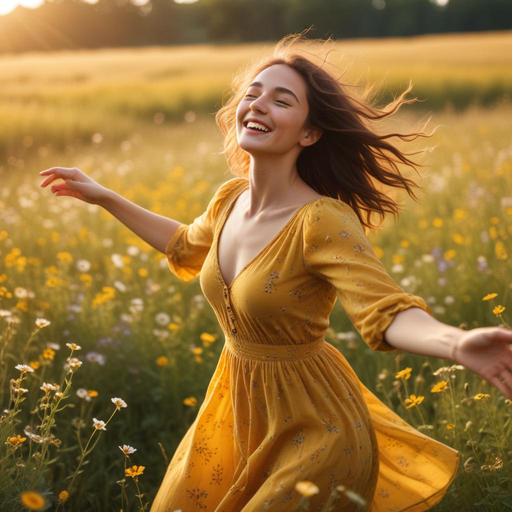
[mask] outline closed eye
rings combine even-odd
[[[283,105],[290,106],[290,105],[285,102],[281,100],[276,100],[276,103],[282,103]],[[256,98],[256,96],[247,94],[245,97],[248,98]]]

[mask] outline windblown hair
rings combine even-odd
[[[343,84],[324,68],[330,50],[320,65],[316,65],[310,58],[300,55],[300,45],[305,49],[323,43],[322,47],[331,42],[330,38],[325,41],[303,38],[306,31],[299,34],[289,34],[279,41],[271,54],[254,60],[241,68],[232,81],[232,93],[229,99],[216,113],[215,120],[224,135],[224,149],[230,169],[235,175],[249,177],[250,155],[238,145],[236,127],[236,110],[254,77],[266,68],[276,64],[288,65],[301,75],[306,84],[309,111],[305,124],[311,127],[321,128],[323,133],[318,141],[302,150],[296,162],[298,174],[306,183],[320,194],[342,200],[353,208],[366,232],[380,227],[387,213],[391,212],[396,217],[402,208],[393,198],[396,188],[405,189],[411,198],[418,200],[412,189],[419,186],[414,181],[403,176],[396,163],[400,162],[413,168],[418,173],[416,166],[425,167],[406,158],[424,151],[405,154],[386,140],[395,137],[408,142],[420,137],[432,137],[422,132],[405,134],[393,133],[379,134],[371,123],[392,115],[404,104],[420,101],[416,98],[404,99],[412,88],[411,80],[407,89],[381,110],[371,105],[371,99],[375,96],[376,84],[366,88],[358,98],[346,90],[352,85]],[[379,224],[373,224],[370,219],[376,213],[382,218]],[[318,58],[315,54],[305,50],[308,56]]]

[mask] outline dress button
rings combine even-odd
[[[236,329],[232,329],[231,333],[232,332],[234,334],[237,332]]]
[[[229,306],[227,306],[227,310],[230,311],[231,311],[231,307]]]

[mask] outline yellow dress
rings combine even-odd
[[[201,289],[214,310],[226,338],[216,369],[196,418],[175,451],[150,512],[196,511],[213,512],[293,512],[302,497],[295,489],[296,481],[307,480],[316,484],[321,492],[311,498],[311,511],[320,511],[333,488],[340,484],[364,497],[371,512],[424,511],[440,501],[458,471],[460,452],[421,433],[395,414],[362,384],[342,353],[324,339],[336,297],[366,343],[375,351],[397,350],[385,342],[382,334],[399,311],[416,306],[433,315],[423,298],[407,293],[393,281],[374,252],[353,209],[343,201],[328,197],[317,198],[300,207],[272,241],[240,272],[229,287],[225,284],[217,259],[219,235],[237,197],[250,186],[247,178],[235,177],[220,186],[203,214],[190,224],[180,226],[169,241],[166,250],[170,271],[186,282],[200,274]],[[360,510],[343,495],[331,510],[344,511]]]

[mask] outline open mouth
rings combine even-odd
[[[255,133],[262,134],[271,132],[272,130],[260,123],[255,122],[251,121],[247,121],[242,124],[248,133]]]

